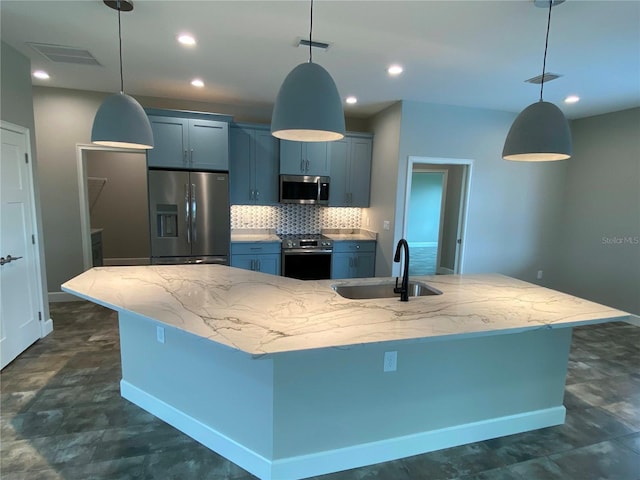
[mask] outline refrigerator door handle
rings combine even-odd
[[[190,205],[189,188],[189,184],[184,184],[185,204],[185,217],[186,227],[187,243],[191,245],[191,237],[190,214]]]
[[[191,216],[192,238],[194,243],[198,242],[197,241],[197,213],[196,190],[196,185],[191,183]]]

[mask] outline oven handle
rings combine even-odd
[[[298,249],[291,249],[283,250],[283,255],[297,254],[295,255],[302,254],[312,255],[325,254],[332,254],[332,249],[324,249],[320,250],[316,249],[308,249],[300,248]]]

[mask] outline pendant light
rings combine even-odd
[[[99,108],[94,119],[91,136],[92,143],[106,146],[139,149],[150,149],[154,146],[152,130],[148,117],[139,103],[132,97],[124,93],[123,80],[121,18],[121,11],[131,11],[133,7],[132,1],[122,0],[109,1],[103,0],[106,5],[118,11],[119,60],[120,72],[120,93],[112,95],[106,98]]]
[[[545,78],[546,59],[550,26],[551,10],[553,6],[564,2],[564,0],[535,0],[536,6],[541,4],[545,7],[548,3],[548,17],[539,101],[530,105],[519,114],[512,125],[506,139],[502,155],[505,160],[524,161],[551,161],[568,159],[572,154],[572,145],[571,134],[567,120],[561,110],[552,103],[543,101],[543,89]]]
[[[345,123],[343,105],[335,83],[329,73],[321,66],[312,62],[313,0],[311,0],[310,28],[309,37],[309,61],[301,64],[294,68],[285,79],[277,96],[272,115],[271,131],[272,135],[280,139],[311,142],[334,141],[343,138],[345,134]]]

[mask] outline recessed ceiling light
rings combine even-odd
[[[33,72],[33,76],[39,79],[41,79],[45,80],[50,78],[50,75],[46,72],[42,70],[37,70]]]
[[[191,46],[195,45],[196,41],[194,37],[188,34],[180,34],[177,38],[180,43],[184,45]]]
[[[576,95],[570,95],[566,97],[564,101],[566,103],[577,103],[580,99],[580,97]]]
[[[355,96],[349,96],[344,100],[349,104],[353,104],[357,103],[358,100],[357,99]]]
[[[194,79],[191,81],[191,85],[199,88],[204,87],[204,82],[200,79]]]
[[[404,71],[403,70],[402,66],[398,65],[390,65],[392,66],[388,67],[387,72],[391,75],[395,76],[400,74]]]

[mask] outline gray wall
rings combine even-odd
[[[393,227],[395,219],[395,201],[396,179],[398,175],[398,151],[400,143],[400,133],[402,110],[401,102],[398,102],[379,113],[372,119],[371,128],[374,134],[372,161],[370,207],[363,215],[364,227],[374,231],[378,232],[375,272],[376,276],[386,276],[390,274],[394,251],[394,236]],[[391,230],[384,230],[383,221],[390,221]]]
[[[524,163],[503,161],[500,156],[506,135],[515,115],[506,112],[403,101],[400,115],[396,114],[391,120],[385,111],[374,119],[374,172],[378,167],[383,181],[372,187],[371,217],[378,219],[383,216],[392,221],[393,232],[379,235],[376,275],[385,276],[392,273],[391,261],[395,242],[402,237],[402,219],[405,195],[408,156],[446,158],[474,159],[466,239],[465,273],[498,272],[529,281],[535,281],[537,269],[543,269],[548,278],[555,273],[551,249],[557,241],[561,212],[558,206],[563,202],[563,189],[567,166],[565,162],[537,163]],[[385,142],[386,152],[379,152],[378,135],[400,139],[394,155],[392,142]],[[381,224],[374,224],[373,230],[381,231]]]
[[[38,179],[41,174],[38,159],[36,144],[36,134],[32,93],[30,60],[2,41],[0,56],[1,60],[0,97],[0,115],[2,120],[27,128],[30,132],[32,163],[34,178],[35,203],[38,245],[40,253],[41,277],[42,290],[45,297],[43,298],[44,310],[43,315],[45,320],[49,318],[49,310],[46,298],[47,289],[46,278],[45,246],[46,238],[43,232],[40,193],[38,187]]]
[[[86,154],[86,177],[100,178],[106,180],[96,192],[90,207],[91,228],[102,228],[103,255],[106,264],[115,264],[109,259],[150,259],[150,242],[148,220],[147,174],[146,157],[145,153],[126,153],[89,150]],[[95,182],[89,182],[90,197],[93,189],[92,184],[97,186]]]
[[[558,262],[562,274],[553,285],[560,290],[636,314],[640,316],[640,108],[572,121],[572,131],[574,142],[574,155],[567,163],[568,168],[563,209],[562,241],[558,246]]]

